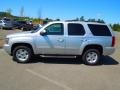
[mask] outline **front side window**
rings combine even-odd
[[[68,35],[76,36],[80,35],[84,35],[85,33],[85,31],[83,25],[74,23],[69,23],[68,26]]]
[[[64,32],[63,28],[63,24],[61,23],[55,23],[57,24],[53,24],[49,26],[46,28],[44,29],[47,31],[47,35],[63,35],[64,33],[62,32]]]

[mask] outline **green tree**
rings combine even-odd
[[[79,21],[79,20],[78,16],[75,20],[75,21]]]
[[[94,19],[88,19],[89,22],[96,22],[96,20]]]
[[[60,21],[60,19],[56,19],[55,21]]]
[[[105,23],[104,20],[100,19],[98,19],[97,22],[100,23]]]
[[[10,13],[6,12],[0,12],[0,18],[9,17],[7,18],[12,18],[13,17]]]
[[[85,21],[84,16],[81,16],[80,19],[80,21]]]
[[[10,14],[12,13],[12,9],[10,8],[5,11]]]
[[[113,27],[112,24],[110,24],[108,25],[112,28]]]
[[[120,24],[113,24],[112,30],[113,29],[115,31],[120,31]]]

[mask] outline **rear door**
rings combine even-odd
[[[80,47],[84,39],[85,31],[85,30],[82,24],[76,23],[70,23],[67,25],[68,29],[67,27],[68,33],[68,35],[66,37],[66,54],[69,54],[72,55],[70,54],[75,55],[79,55],[80,53]]]

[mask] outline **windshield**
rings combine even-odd
[[[36,28],[31,31],[31,33],[39,32],[38,31],[42,28],[40,27],[38,28]]]
[[[40,26],[38,25],[34,28],[33,29],[31,32],[31,33],[35,33],[39,31],[42,27],[46,25],[45,23],[43,26]]]

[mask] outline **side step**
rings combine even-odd
[[[44,55],[39,55],[44,58],[44,57],[49,58],[76,58],[78,56],[59,56],[55,55],[57,56]]]

